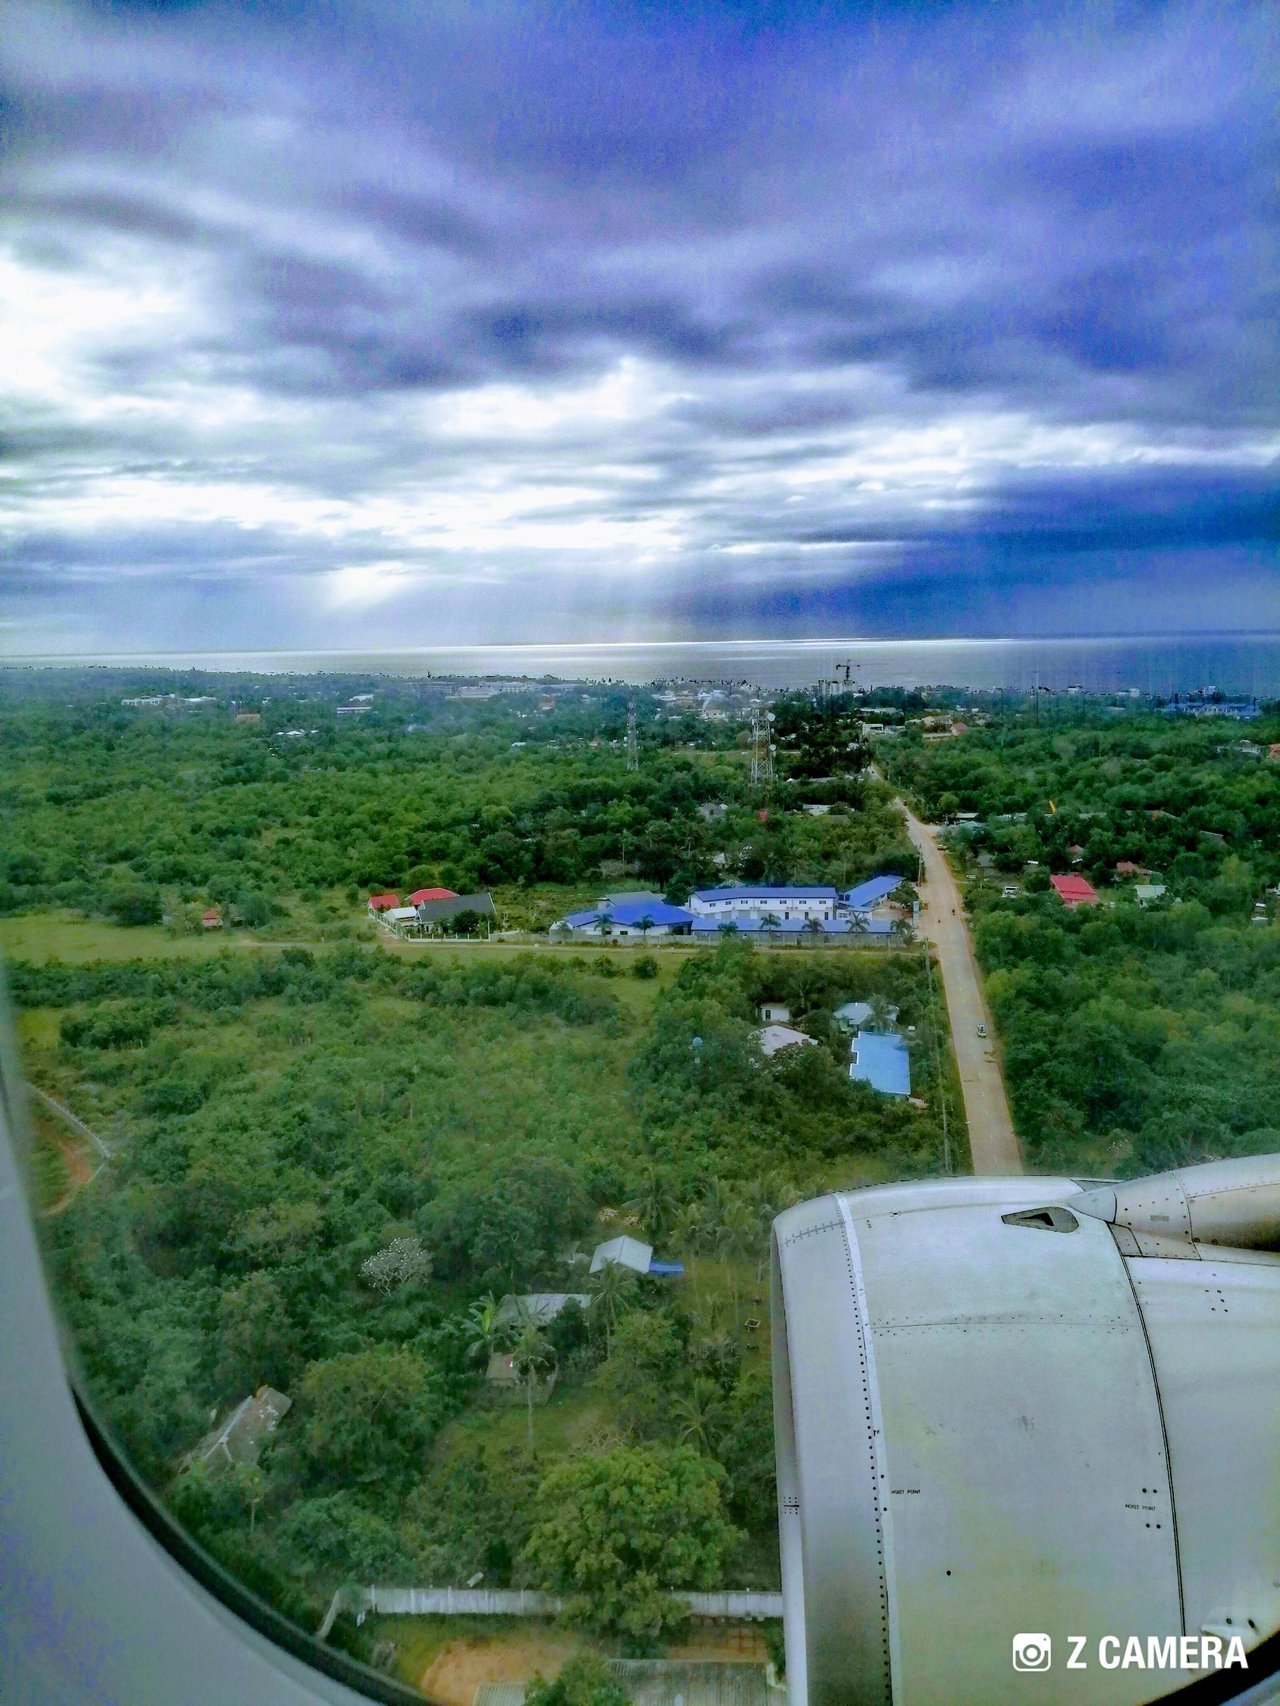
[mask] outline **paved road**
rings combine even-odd
[[[1003,1176],[1019,1174],[1025,1171],[1009,1108],[999,1061],[992,1039],[995,1031],[982,994],[963,906],[957,885],[934,834],[899,800],[906,817],[909,835],[924,861],[925,879],[920,891],[927,904],[919,923],[936,950],[943,981],[966,1112],[974,1174]],[[978,1025],[985,1025],[988,1035],[985,1040],[978,1035]]]

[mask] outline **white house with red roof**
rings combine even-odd
[[[426,902],[455,899],[459,898],[456,892],[442,887],[419,888],[407,896],[406,904],[415,907]]]
[[[369,896],[368,909],[371,915],[375,915],[389,910],[398,906],[400,901],[395,893],[387,892]]]

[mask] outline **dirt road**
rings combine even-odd
[[[91,1142],[105,1161],[111,1159],[112,1151],[100,1136],[64,1104],[45,1091],[28,1082],[26,1088],[28,1093],[39,1101],[51,1112],[80,1135]]]
[[[67,1189],[59,1198],[41,1211],[41,1217],[45,1219],[54,1217],[64,1212],[78,1193],[95,1175],[84,1152],[68,1138],[60,1138],[54,1140],[63,1160],[68,1180]]]
[[[900,801],[911,839],[923,859],[925,878],[920,891],[926,905],[919,922],[936,951],[943,981],[969,1131],[974,1174],[1012,1176],[1025,1171],[1012,1123],[1000,1065],[994,1046],[992,1023],[982,993],[959,889],[933,833]],[[978,1026],[985,1027],[986,1037],[979,1036]]]

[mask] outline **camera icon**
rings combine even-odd
[[[1012,1665],[1015,1670],[1025,1672],[1046,1671],[1050,1669],[1052,1661],[1052,1644],[1050,1635],[1041,1633],[1020,1633],[1012,1637]]]

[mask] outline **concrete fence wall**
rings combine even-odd
[[[564,1609],[561,1597],[534,1590],[515,1590],[374,1586],[341,1587],[334,1595],[318,1634],[324,1640],[339,1612],[347,1609],[361,1619],[370,1611],[383,1615],[452,1615],[554,1617]],[[727,1590],[714,1593],[685,1593],[673,1595],[687,1604],[691,1616],[703,1618],[740,1621],[782,1617],[782,1594]]]

